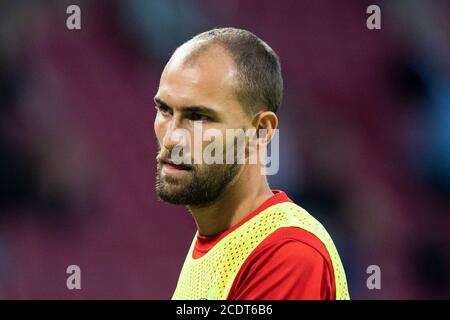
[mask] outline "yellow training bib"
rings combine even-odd
[[[176,289],[171,299],[178,300],[197,300],[201,299],[214,300],[225,300],[240,269],[245,260],[260,243],[276,230],[283,227],[299,227],[315,235],[325,246],[332,261],[337,300],[350,300],[345,272],[336,248],[330,236],[324,227],[304,209],[291,202],[277,203],[264,210],[227,235],[202,257],[195,260],[192,256],[197,234],[194,238],[181,271]]]

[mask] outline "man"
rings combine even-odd
[[[218,132],[225,136],[227,130],[257,131],[257,140],[265,147],[274,136],[278,125],[277,110],[281,103],[283,86],[278,56],[266,43],[248,31],[231,28],[224,28],[209,31],[196,36],[177,49],[163,71],[155,101],[157,112],[154,126],[160,149],[157,159],[157,191],[160,199],[169,203],[187,206],[194,218],[198,229],[181,272],[173,299],[349,299],[344,270],[333,242],[323,226],[304,210],[292,202],[284,192],[270,189],[265,175],[261,173],[262,160],[238,162],[236,153],[230,162],[205,163],[204,153],[194,151],[193,141],[198,127],[203,132],[215,130],[214,141],[218,141]],[[254,149],[250,148],[240,155],[248,161]],[[208,147],[203,139],[200,144],[201,152]],[[251,135],[245,135],[245,144],[249,143]],[[240,150],[237,145],[233,145],[232,151]],[[216,148],[214,156],[222,151]],[[178,158],[181,152],[183,162]]]

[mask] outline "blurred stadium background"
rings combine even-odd
[[[334,238],[346,268],[352,299],[407,299],[450,298],[450,77],[450,2],[445,0],[335,1],[282,1],[132,0],[122,1],[0,0],[0,298],[7,299],[169,299],[196,226],[185,208],[161,204],[154,192],[156,142],[153,132],[154,109],[152,99],[156,92],[161,71],[174,48],[196,33],[218,26],[234,26],[248,29],[267,41],[280,54],[286,87],[284,103],[280,111],[281,171],[271,178],[273,188],[283,190],[322,221]],[[82,9],[82,31],[66,30],[66,6],[77,3]],[[80,265],[82,272],[82,291],[66,289],[66,267],[72,264]],[[366,28],[366,7],[378,3],[382,12],[382,30],[371,31]],[[381,290],[368,290],[366,268],[373,263],[381,267]]]

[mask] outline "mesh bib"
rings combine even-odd
[[[275,204],[261,212],[222,239],[202,257],[195,260],[192,256],[196,238],[194,238],[181,271],[176,289],[171,299],[178,300],[197,300],[201,299],[214,300],[225,300],[240,269],[245,260],[260,243],[272,233],[281,227],[299,227],[315,235],[325,246],[331,259],[333,267],[337,301],[350,299],[347,284],[345,272],[336,248],[329,234],[321,224],[305,210],[291,202]]]

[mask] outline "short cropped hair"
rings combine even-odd
[[[217,28],[197,35],[187,42],[194,42],[198,41],[205,42],[200,48],[207,48],[211,45],[216,44],[222,45],[230,54],[236,65],[237,69],[237,86],[235,89],[235,93],[238,100],[242,105],[246,113],[252,115],[263,110],[267,110],[276,113],[281,105],[283,92],[283,82],[279,58],[273,49],[262,40],[252,33],[246,30],[234,28]]]

